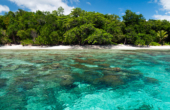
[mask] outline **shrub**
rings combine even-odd
[[[27,45],[31,44],[32,45],[33,44],[33,40],[27,39],[26,40],[22,40],[21,43],[23,45]]]
[[[160,44],[156,42],[151,42],[150,45],[153,46],[160,46]]]
[[[137,39],[134,44],[137,45],[143,45],[141,46],[145,45],[145,41],[141,39]]]
[[[166,42],[168,43],[164,43],[164,45],[170,45],[170,42]]]
[[[8,35],[7,36],[6,30],[4,30],[0,29],[0,44],[7,44],[12,42]]]

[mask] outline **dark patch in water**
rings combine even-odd
[[[26,104],[27,106],[27,99],[26,101],[25,96],[22,95],[21,97],[21,95],[19,96],[15,94],[16,95],[10,95],[12,94],[8,95],[2,96],[0,98],[0,109],[3,110],[27,110],[25,107]]]
[[[8,79],[0,79],[0,88],[6,87],[7,86],[6,82],[7,84]]]
[[[156,84],[160,83],[159,82],[157,79],[149,77],[144,77],[144,81],[147,83]]]
[[[168,72],[170,72],[170,68],[166,68],[164,69]]]
[[[134,110],[153,110],[153,106],[151,105],[143,104],[142,106],[137,109]]]
[[[0,69],[4,66],[0,65]]]

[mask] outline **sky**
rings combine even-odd
[[[120,16],[121,17],[124,15],[126,10],[128,9],[137,14],[142,14],[145,18],[146,20],[153,19],[158,19],[162,20],[165,19],[169,21],[170,21],[170,0],[0,0],[0,15],[2,15],[6,12],[11,11],[17,11],[18,9],[22,9],[28,11],[32,11],[36,12],[36,10],[46,11],[50,11],[56,10],[61,6],[63,7],[65,11],[64,14],[69,14],[73,8],[79,7],[80,8],[87,11],[92,11],[99,12],[105,14],[115,14]]]

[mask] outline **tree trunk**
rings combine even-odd
[[[124,44],[125,46],[126,43],[126,39],[125,37]]]
[[[14,44],[16,44],[15,37],[13,33],[12,37],[13,35],[13,40]]]

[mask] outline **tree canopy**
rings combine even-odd
[[[64,8],[60,7],[58,9],[51,12],[47,12],[37,10],[36,12],[28,12],[21,9],[15,12],[10,11],[2,16],[0,16],[0,44],[9,44],[9,43],[26,45],[30,44],[35,45],[57,45],[62,44],[69,45],[67,44],[80,45],[84,45],[88,44],[92,45],[94,44],[98,45],[117,44],[122,43],[126,44],[141,45],[149,45],[153,42],[162,44],[165,42],[170,42],[170,22],[166,20],[153,20],[151,19],[147,21],[142,14],[137,14],[127,9],[124,16],[122,16],[122,22],[120,16],[113,14],[104,14],[97,12],[88,12],[79,8],[74,8],[69,15],[64,15]]]

